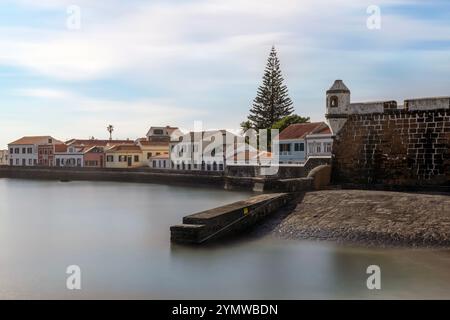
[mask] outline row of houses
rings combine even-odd
[[[50,136],[42,136],[24,137],[9,144],[8,149],[0,153],[0,165],[23,166],[68,167],[115,168],[126,168],[149,167],[161,169],[190,170],[223,171],[227,165],[260,164],[265,161],[274,161],[275,153],[260,151],[256,148],[244,143],[239,145],[238,141],[243,138],[225,130],[193,132],[184,134],[176,127],[167,126],[165,127],[151,127],[145,137],[134,140],[123,140],[73,139],[63,142]],[[308,157],[315,156],[331,156],[332,135],[328,125],[323,122],[316,123],[294,124],[279,133],[279,151],[276,155],[276,161],[282,164],[291,165],[297,165],[305,162]]]
[[[149,131],[146,137],[135,140],[125,140],[73,139],[63,142],[50,136],[40,136],[24,137],[8,144],[8,150],[4,152],[8,155],[7,164],[13,166],[34,166],[57,167],[81,167],[104,168],[131,168],[140,167],[148,165],[150,158],[163,155],[168,156],[169,150],[170,134],[178,128],[166,127],[152,127]]]

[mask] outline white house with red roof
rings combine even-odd
[[[54,165],[54,146],[60,144],[64,143],[50,136],[27,136],[8,144],[8,148],[10,156],[9,160],[11,166],[36,166],[40,165],[45,166],[50,166]]]
[[[312,134],[307,135],[305,139],[306,145],[306,154],[307,152],[306,158],[313,157],[331,157],[332,153],[333,135],[330,128],[327,126],[322,129],[318,130]]]
[[[58,167],[84,167],[84,153],[83,151],[85,147],[81,146],[61,144],[59,145],[55,145],[55,165]]]
[[[293,124],[282,131],[279,135],[279,148],[280,146],[279,159],[280,163],[285,164],[297,164],[305,162],[309,155],[311,155],[308,151],[308,143],[311,143],[311,147],[316,146],[316,143],[327,143],[330,141],[321,135],[328,135],[331,139],[331,132],[328,126],[325,122],[316,122],[312,123],[305,123]],[[323,149],[316,148],[310,151],[320,151]]]

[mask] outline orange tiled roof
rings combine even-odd
[[[67,141],[66,140],[66,144],[70,145],[74,145],[95,146],[104,146],[108,145],[125,144],[134,144],[134,140],[109,140],[89,139],[72,139]]]
[[[106,152],[140,152],[142,151],[140,147],[136,145],[131,145],[125,144],[127,145],[116,145],[107,150]]]
[[[63,142],[53,138],[54,137],[48,136],[25,136],[9,144],[12,145],[24,145],[43,144],[49,144],[48,140],[52,138],[52,143],[50,144],[63,144]]]
[[[317,122],[315,123],[307,123],[293,124],[288,127],[282,131],[279,135],[279,139],[282,140],[298,139],[302,139],[306,137],[306,135],[317,133],[327,128],[329,129],[327,124],[323,122]],[[324,131],[319,133],[325,133]]]
[[[139,141],[139,145],[140,144],[143,146],[169,146],[169,140],[166,141],[168,142],[154,141]]]
[[[55,150],[53,150],[57,153],[67,152],[68,146],[64,144],[58,144],[56,145],[55,146]]]

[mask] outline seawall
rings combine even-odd
[[[310,190],[314,187],[314,177],[300,177],[287,179],[283,179],[276,176],[258,177],[246,176],[246,173],[241,176],[231,176],[224,172],[199,171],[161,170],[148,168],[128,169],[88,168],[28,167],[20,167],[0,166],[0,178],[34,179],[68,181],[103,181],[126,182],[148,183],[171,184],[194,186],[204,186],[222,188],[229,190],[249,190],[263,192],[294,192]],[[247,172],[255,170],[249,167],[244,167],[241,172]],[[304,170],[304,174],[308,174],[308,170]],[[282,168],[280,172],[285,171]]]
[[[126,182],[149,183],[200,185],[223,187],[224,181],[223,175],[218,172],[200,172],[193,173],[175,171],[151,170],[146,168],[138,169],[119,169],[97,168],[63,168],[53,167],[49,168],[41,167],[16,167],[2,166],[0,169],[0,178],[36,179],[45,180],[76,181],[103,181]]]
[[[295,198],[294,194],[280,193],[275,193],[271,194],[265,194],[253,197],[247,200],[237,202],[184,217],[183,224],[170,227],[172,242],[182,244],[201,244],[222,238],[229,237],[239,232],[256,224],[275,212],[293,202]]]
[[[334,183],[374,184],[406,186],[450,186],[450,109],[416,110],[396,109],[392,110],[386,110],[382,113],[356,114],[349,115],[344,126],[337,135],[333,147],[333,158],[332,162]]]

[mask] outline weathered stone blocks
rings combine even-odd
[[[333,182],[396,184],[401,185],[450,185],[450,109],[416,110],[400,110],[389,110],[382,114],[350,114],[346,123],[336,137],[333,147]]]

